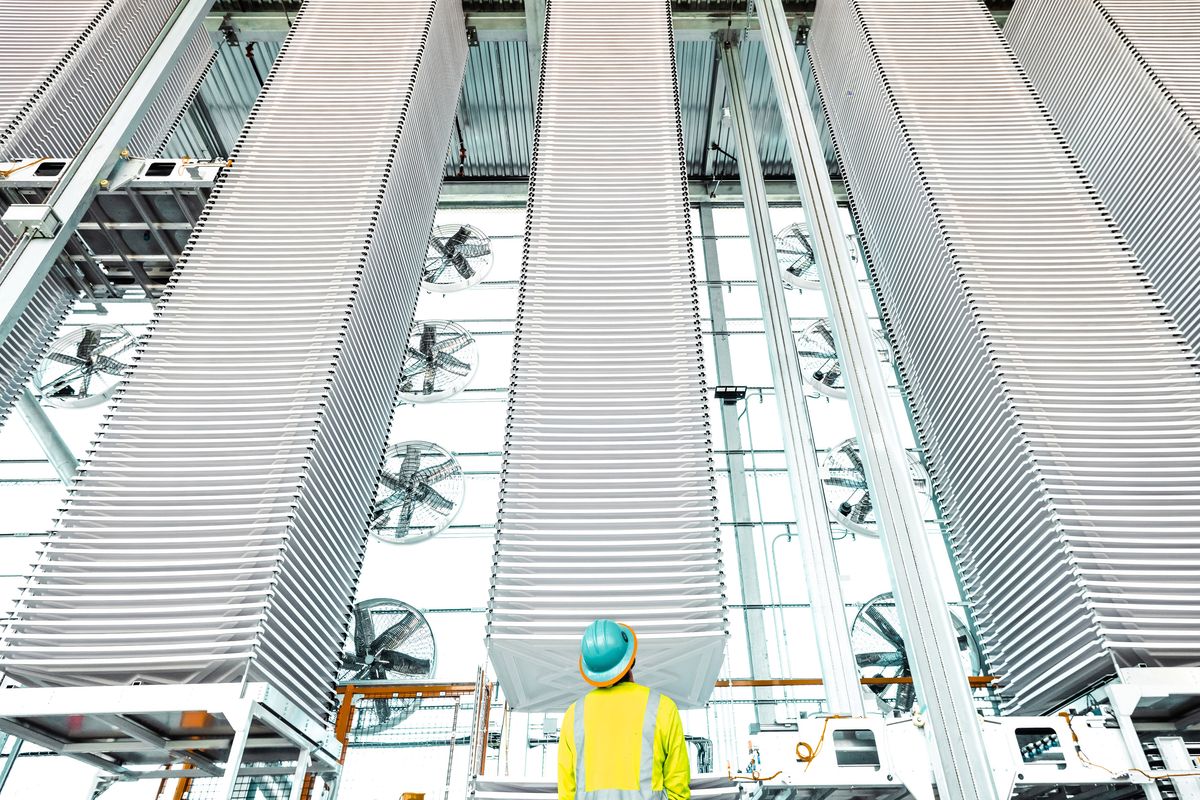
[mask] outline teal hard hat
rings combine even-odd
[[[579,665],[580,672],[586,682],[596,687],[606,687],[617,683],[629,672],[636,657],[637,649],[637,638],[632,628],[609,619],[597,619],[586,628],[582,638]]]

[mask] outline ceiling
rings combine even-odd
[[[464,0],[469,25],[477,26],[480,41],[470,49],[446,171],[447,180],[467,181],[524,179],[528,176],[533,129],[533,107],[522,0]],[[218,0],[208,26],[215,31],[223,13],[231,13],[241,32],[236,45],[227,44],[219,32],[213,34],[221,53],[166,155],[211,158],[227,157],[285,37],[291,14],[301,6],[299,0]],[[736,179],[732,131],[721,111],[726,102],[724,85],[716,69],[716,45],[711,33],[729,24],[736,28],[745,26],[745,0],[675,0],[677,53],[681,110],[688,170],[692,180],[713,181]],[[786,142],[772,92],[769,72],[762,46],[752,36],[743,45],[744,72],[765,176],[769,179],[792,176]],[[812,0],[784,0],[791,12],[803,12],[792,23],[798,29],[815,4]],[[825,135],[826,158],[836,171],[831,143]],[[988,4],[1001,14],[1011,2]],[[459,162],[460,144],[466,151],[465,161]],[[812,98],[811,73],[806,69],[810,92]],[[804,62],[804,47],[796,48]]]

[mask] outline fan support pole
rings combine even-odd
[[[942,591],[936,579],[937,570],[903,444],[890,408],[886,385],[853,265],[837,216],[837,208],[813,114],[808,102],[792,37],[780,0],[756,0],[757,15],[814,247],[816,261],[844,375],[859,442],[918,696],[927,712],[936,753],[934,764],[940,795],[948,800],[998,800],[968,681],[963,674],[957,638]]]
[[[803,382],[797,349],[793,340],[778,258],[770,225],[769,208],[742,73],[740,52],[735,35],[728,34],[717,44],[728,87],[738,163],[753,256],[787,464],[790,487],[798,523],[809,600],[812,607],[828,707],[833,714],[861,717],[865,712],[845,611],[835,550],[814,446],[812,426],[803,392]]]

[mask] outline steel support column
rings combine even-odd
[[[62,483],[69,486],[73,481],[78,465],[78,461],[60,434],[31,390],[26,386],[17,398],[17,408],[25,421],[27,426]]]
[[[0,268],[0,341],[9,334],[40,284],[71,237],[100,187],[100,181],[107,179],[133,133],[170,75],[195,27],[201,23],[214,0],[180,0],[169,21],[78,155],[70,164],[54,190],[44,202],[58,223],[54,233],[40,234],[27,229]]]
[[[737,147],[736,151],[770,359],[793,501],[799,526],[800,541],[829,711],[858,717],[864,714],[863,698],[851,644],[834,544],[819,473],[811,423],[802,387],[802,375],[785,300],[780,268],[770,225],[769,209],[736,40],[730,33],[718,47],[726,79]]]
[[[814,118],[808,102],[792,37],[780,0],[756,0],[757,14],[801,193],[854,420],[918,696],[928,713],[930,734],[936,748],[935,772],[941,797],[951,800],[996,800],[997,794],[960,655],[960,647],[937,576],[937,571],[904,447],[890,407],[886,384],[854,269],[843,233]]]
[[[14,738],[12,746],[0,769],[0,794],[2,794],[5,786],[22,748],[24,744],[24,740],[20,738]],[[6,740],[10,737],[5,736]]]
[[[742,603],[748,606],[761,606],[763,602],[760,586],[754,524],[749,500],[738,405],[718,400],[725,441],[726,457]],[[713,357],[718,386],[730,386],[737,383],[733,376],[727,325],[711,205],[702,205],[698,208],[705,272],[708,283],[708,297],[713,331]],[[743,611],[751,679],[770,677],[764,614],[761,609],[752,610],[748,608]],[[765,687],[754,687],[755,717],[760,725],[776,721],[774,707],[768,704],[771,699],[771,690]]]

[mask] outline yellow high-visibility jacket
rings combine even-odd
[[[568,708],[562,724],[558,754],[558,800],[690,800],[690,769],[683,729],[677,706],[668,696],[631,682],[624,682],[611,687],[595,689]]]

